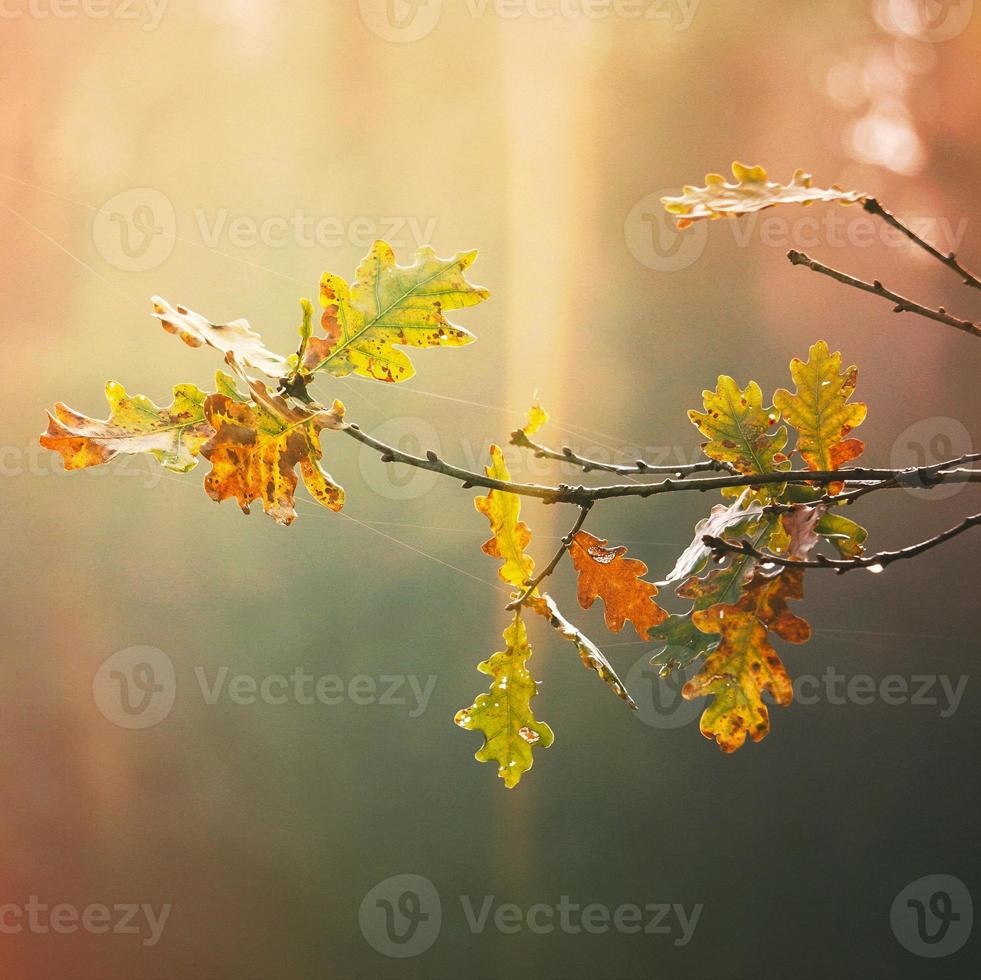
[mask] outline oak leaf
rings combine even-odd
[[[835,185],[827,189],[813,187],[811,176],[799,168],[787,186],[771,180],[762,166],[748,166],[734,161],[731,169],[736,182],[730,183],[721,174],[706,174],[704,187],[684,186],[681,195],[661,197],[661,201],[667,211],[676,217],[677,228],[683,229],[692,225],[695,221],[707,218],[736,217],[784,203],[808,205],[818,202],[836,202],[846,204],[863,202],[868,196],[860,192],[843,190]]]
[[[769,712],[761,696],[766,692],[780,705],[788,705],[793,699],[792,683],[783,664],[767,637],[771,631],[789,642],[802,643],[810,637],[810,629],[807,623],[789,611],[786,600],[802,598],[802,570],[786,568],[781,574],[767,578],[757,572],[737,604],[716,604],[693,613],[693,624],[705,633],[721,635],[719,646],[706,659],[698,673],[684,685],[682,693],[685,698],[712,697],[712,701],[702,714],[700,728],[703,735],[716,741],[724,752],[733,752],[743,745],[747,735],[755,742],[762,740],[770,730]]]
[[[841,352],[830,353],[826,342],[820,340],[810,348],[807,363],[795,357],[790,364],[791,375],[798,388],[795,394],[780,388],[774,395],[774,405],[785,420],[798,431],[796,447],[811,470],[835,470],[861,454],[865,444],[857,438],[848,438],[849,433],[866,419],[867,404],[849,401],[856,386],[858,370],[854,365],[841,372]],[[838,492],[833,484],[830,492]]]
[[[143,395],[129,395],[118,382],[108,382],[105,391],[111,414],[107,420],[98,420],[80,414],[59,401],[50,414],[47,431],[39,437],[41,445],[61,454],[67,471],[106,463],[121,454],[149,453],[165,467],[176,472],[187,472],[196,465],[198,453],[213,431],[204,413],[206,394],[192,384],[174,386],[171,406],[159,407]]]
[[[384,382],[403,382],[414,375],[414,368],[407,354],[396,347],[462,346],[476,339],[467,331],[449,322],[444,315],[447,311],[475,305],[486,299],[489,292],[470,283],[464,274],[476,258],[476,251],[462,252],[449,259],[439,258],[429,246],[418,250],[413,265],[397,266],[391,245],[377,240],[357,271],[355,281],[350,285],[340,277],[326,272],[321,281],[320,298],[324,336],[311,336],[306,340],[300,366],[307,374],[322,370],[339,377],[353,374]]]
[[[479,762],[494,761],[498,763],[498,774],[508,788],[513,788],[533,765],[533,746],[549,747],[555,738],[548,724],[535,719],[530,700],[537,694],[537,685],[526,665],[532,652],[528,642],[525,625],[518,610],[503,635],[507,648],[477,665],[477,669],[493,678],[489,691],[479,695],[471,706],[457,712],[453,721],[461,728],[480,731],[484,736],[484,743],[474,756]]]
[[[252,368],[277,379],[287,371],[288,363],[286,359],[268,349],[259,334],[252,330],[248,320],[239,319],[223,324],[215,324],[202,315],[179,305],[174,307],[157,295],[152,300],[154,313],[166,331],[177,336],[188,346],[197,347],[208,345],[224,354],[232,354],[240,364],[247,368]]]
[[[787,429],[782,426],[773,433],[769,431],[777,422],[779,417],[774,409],[764,407],[761,388],[752,380],[743,391],[730,376],[719,376],[716,391],[703,390],[704,413],[691,409],[688,414],[691,421],[708,440],[702,447],[707,456],[718,461],[728,463],[744,474],[782,471],[791,467],[790,461],[783,451],[787,442]],[[759,497],[778,494],[779,486],[760,487],[755,493]]]
[[[516,494],[497,489],[491,489],[486,496],[475,498],[475,508],[489,519],[493,537],[482,545],[483,553],[504,561],[498,573],[505,582],[516,587],[524,587],[534,571],[534,560],[524,552],[531,539],[531,533],[527,525],[520,520],[520,497]],[[511,478],[501,448],[493,444],[490,448],[491,465],[485,468],[486,476],[509,483]]]
[[[531,608],[547,619],[549,623],[561,636],[575,645],[583,665],[597,674],[617,696],[626,702],[629,707],[636,709],[636,704],[611,664],[599,648],[576,627],[565,618],[549,595],[543,593],[530,601]]]
[[[279,396],[271,395],[259,381],[252,385],[256,402],[241,402],[226,394],[212,394],[205,402],[205,414],[215,433],[201,449],[201,455],[211,462],[212,468],[205,480],[206,493],[217,502],[235,497],[244,513],[249,513],[249,504],[260,499],[265,512],[280,524],[290,525],[296,517],[294,495],[298,482],[295,468],[299,464],[304,484],[315,501],[337,512],[344,504],[344,491],[320,465],[321,457],[320,434],[324,428],[338,428],[342,424],[343,406],[337,401],[330,412],[295,408]]]
[[[654,584],[644,581],[642,577],[648,570],[646,564],[639,560],[625,557],[627,549],[623,546],[608,548],[606,542],[584,531],[578,531],[569,546],[569,554],[578,573],[578,601],[584,609],[590,608],[596,598],[602,598],[605,606],[605,623],[612,632],[620,632],[626,620],[631,620],[638,635],[643,640],[648,640],[648,629],[667,619],[667,614],[653,599],[658,590]]]

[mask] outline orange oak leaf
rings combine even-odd
[[[316,501],[334,511],[343,507],[344,492],[321,467],[320,433],[325,428],[338,428],[343,416],[343,406],[336,401],[332,410],[316,412],[292,408],[279,396],[270,395],[259,381],[252,386],[257,402],[253,404],[237,401],[227,395],[215,394],[208,397],[204,404],[205,415],[216,433],[201,449],[201,455],[211,462],[212,468],[205,480],[206,493],[216,502],[234,498],[246,514],[252,501],[262,500],[264,511],[280,524],[289,525],[295,518],[294,494],[298,483],[295,467],[299,465],[305,486]]]
[[[623,547],[608,548],[607,543],[584,531],[578,531],[568,549],[578,574],[578,598],[581,606],[587,610],[598,596],[605,603],[605,621],[610,631],[619,632],[627,619],[631,620],[641,640],[648,640],[648,629],[664,621],[668,614],[652,599],[657,593],[656,586],[641,579],[648,571],[646,564],[639,560],[624,557],[627,549]]]

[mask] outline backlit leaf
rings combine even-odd
[[[493,537],[481,546],[485,554],[504,561],[498,573],[504,581],[516,587],[523,587],[532,576],[534,569],[534,560],[524,552],[531,539],[531,533],[526,524],[519,519],[521,502],[519,495],[491,488],[486,496],[475,498],[476,509],[489,519]],[[486,476],[503,481],[510,481],[510,475],[501,449],[493,444],[490,448],[491,465],[485,468]]]
[[[532,436],[548,422],[549,416],[546,410],[540,405],[536,403],[529,410],[527,418],[527,423],[522,430],[526,436]]]
[[[787,186],[771,180],[762,166],[747,166],[735,161],[731,166],[734,182],[728,182],[722,175],[711,173],[706,175],[704,187],[685,186],[680,196],[663,196],[661,200],[669,214],[675,215],[678,228],[683,229],[704,218],[737,217],[783,203],[809,205],[818,202],[835,202],[850,204],[864,201],[867,195],[860,192],[843,190],[835,185],[827,189],[813,187],[811,176],[799,168]]]
[[[40,444],[61,454],[67,470],[79,469],[106,463],[121,454],[149,453],[168,469],[185,473],[196,465],[198,453],[213,431],[204,413],[206,394],[191,384],[174,386],[171,406],[159,407],[143,395],[128,395],[123,386],[115,382],[106,384],[106,397],[111,410],[108,420],[97,420],[78,413],[62,403],[57,403],[49,417],[48,429],[40,438]]]
[[[323,370],[337,377],[353,374],[385,382],[403,382],[415,372],[408,355],[397,347],[462,346],[475,340],[472,334],[446,320],[445,312],[481,303],[488,295],[487,290],[472,285],[464,274],[476,257],[476,251],[459,253],[450,259],[439,258],[429,246],[418,250],[412,266],[397,266],[393,250],[386,242],[377,241],[358,269],[353,285],[333,274],[325,273],[321,281],[320,298],[324,336],[311,336],[306,342],[301,367],[307,373]]]
[[[642,579],[648,570],[646,564],[639,560],[625,557],[627,549],[623,547],[608,548],[607,543],[584,531],[578,531],[569,547],[570,556],[578,573],[578,597],[581,607],[589,609],[596,598],[601,598],[605,606],[605,623],[612,632],[620,632],[626,620],[630,620],[641,639],[648,640],[648,629],[664,621],[668,614],[652,599],[657,593],[657,586]]]
[[[797,449],[811,470],[834,470],[860,455],[864,447],[863,441],[847,436],[866,419],[867,407],[864,403],[849,401],[857,382],[858,369],[853,365],[841,373],[841,352],[829,353],[827,342],[819,341],[810,348],[807,363],[794,357],[789,368],[798,388],[794,394],[782,388],[774,393],[774,404],[785,420],[798,431]]]
[[[708,457],[730,464],[743,474],[783,471],[790,468],[790,461],[783,452],[787,442],[787,430],[783,426],[770,434],[779,417],[774,408],[764,408],[761,387],[751,381],[743,391],[732,378],[724,375],[719,377],[716,391],[703,391],[704,412],[690,410],[687,415],[708,440],[702,447]],[[779,486],[763,487],[756,493],[760,496],[778,493]]]
[[[291,407],[283,398],[270,394],[259,381],[253,387],[256,403],[243,403],[223,394],[210,395],[205,403],[205,414],[215,433],[201,449],[201,455],[211,462],[212,468],[205,480],[205,490],[214,501],[236,498],[246,514],[252,501],[261,500],[265,512],[280,524],[289,525],[296,517],[294,495],[298,481],[295,469],[299,464],[304,484],[315,501],[337,512],[343,506],[344,492],[320,465],[321,456],[320,435],[323,429],[340,427],[344,407],[337,401],[330,412],[303,410]]]
[[[453,721],[465,730],[478,730],[484,735],[484,743],[474,756],[480,762],[494,761],[498,763],[498,773],[508,788],[513,788],[533,765],[532,746],[549,747],[555,738],[548,724],[535,719],[530,701],[537,693],[537,684],[526,667],[531,652],[524,623],[518,610],[513,621],[503,633],[507,649],[478,664],[478,669],[493,678],[489,691],[479,695],[471,706],[458,711]]]
[[[703,735],[716,741],[724,752],[733,752],[743,745],[747,735],[754,741],[761,741],[770,731],[769,711],[761,696],[768,692],[777,704],[788,705],[793,699],[792,683],[768,636],[771,631],[792,643],[804,643],[810,636],[810,626],[787,609],[787,599],[802,598],[802,572],[798,569],[786,569],[771,579],[758,574],[745,588],[743,596],[737,604],[716,604],[692,614],[694,625],[705,633],[721,635],[719,646],[708,656],[699,672],[685,684],[682,693],[687,700],[705,696],[713,699],[702,715],[700,729]]]
[[[252,330],[247,320],[239,319],[223,324],[212,323],[207,318],[180,305],[173,307],[159,296],[153,296],[152,300],[154,313],[166,331],[176,335],[189,346],[196,347],[208,345],[224,354],[232,354],[243,367],[255,369],[273,378],[278,378],[287,372],[288,364],[286,359],[268,349],[264,344],[260,335]]]
[[[545,617],[561,636],[575,644],[584,666],[596,672],[601,679],[623,700],[632,708],[637,708],[635,703],[614,669],[600,649],[562,615],[552,598],[545,593],[530,603],[534,610]]]

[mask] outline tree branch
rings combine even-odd
[[[963,267],[957,260],[954,252],[943,253],[919,236],[880,204],[875,198],[867,198],[863,204],[863,208],[869,213],[880,217],[903,234],[918,246],[956,273],[961,276],[964,284],[981,290],[981,280]]]
[[[563,538],[559,549],[541,573],[530,582],[525,590],[519,597],[508,604],[505,608],[510,611],[518,608],[526,603],[544,579],[551,575],[572,543],[575,536],[582,527],[593,504],[589,503],[581,506],[576,522],[570,530]]]
[[[618,475],[675,474],[679,479],[696,472],[708,471],[735,472],[728,464],[709,459],[690,464],[670,465],[654,465],[640,459],[631,465],[609,464],[590,459],[575,452],[568,446],[563,446],[560,451],[551,449],[530,439],[522,429],[518,429],[511,433],[510,444],[531,450],[536,457],[568,462],[580,467],[586,473],[594,470],[614,473]]]
[[[786,254],[792,265],[803,265],[812,270],[842,283],[887,299],[894,304],[893,313],[911,312],[944,324],[977,337],[981,337],[981,326],[948,314],[944,307],[933,309],[918,303],[888,289],[878,280],[869,283],[827,266],[810,258],[807,254],[796,250],[791,250]]]
[[[666,480],[650,484],[618,484],[596,487],[560,485],[550,486],[503,481],[444,462],[431,450],[423,458],[406,453],[369,436],[354,423],[345,423],[340,430],[378,452],[383,462],[401,462],[414,467],[439,473],[461,482],[465,488],[476,487],[500,490],[539,499],[546,503],[567,503],[582,506],[603,499],[622,497],[647,497],[665,493],[687,491],[705,492],[711,490],[787,483],[824,485],[838,482],[854,487],[872,483],[888,482],[890,486],[923,488],[942,483],[958,483],[981,482],[981,470],[946,468],[947,463],[898,470],[878,468],[850,468],[826,471],[794,470],[755,474],[737,474],[696,479]],[[971,454],[970,459],[981,459],[981,454]]]
[[[712,549],[717,558],[727,554],[737,554],[749,556],[761,562],[791,568],[832,568],[839,575],[856,568],[867,568],[873,571],[880,571],[893,562],[914,557],[955,537],[972,526],[981,525],[981,513],[967,517],[959,524],[929,539],[896,551],[885,551],[869,556],[850,559],[831,559],[822,555],[810,560],[792,559],[759,550],[746,539],[736,543],[711,535],[703,536],[703,542]]]

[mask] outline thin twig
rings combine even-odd
[[[581,468],[584,472],[597,471],[609,472],[619,475],[674,474],[679,478],[698,472],[708,471],[735,472],[728,464],[711,459],[705,460],[690,464],[668,465],[655,465],[638,458],[634,464],[608,464],[585,457],[577,453],[567,446],[563,446],[560,450],[551,449],[530,439],[522,429],[518,429],[511,433],[510,444],[531,450],[536,457],[568,462]]]
[[[944,253],[939,250],[919,236],[880,204],[875,198],[867,198],[863,204],[864,209],[871,214],[880,217],[890,225],[898,230],[917,245],[961,277],[964,284],[981,290],[981,280],[962,266],[957,260],[954,252]]]
[[[746,539],[736,543],[711,535],[703,536],[703,542],[712,549],[717,558],[729,554],[747,555],[763,563],[792,568],[830,568],[841,574],[856,568],[868,568],[878,572],[893,562],[914,557],[955,537],[972,526],[981,525],[981,512],[966,518],[957,525],[929,539],[896,551],[884,551],[873,555],[849,559],[831,559],[819,554],[815,559],[807,560],[787,558],[759,550]]]
[[[813,507],[821,505],[828,507],[851,504],[856,500],[874,491],[896,487],[900,475],[895,475],[881,481],[866,484],[854,490],[836,494],[825,494],[810,500],[804,500],[785,503],[772,503],[763,508],[763,512],[778,513],[790,513],[800,507]],[[968,453],[956,458],[920,468],[917,473],[917,478],[921,480],[924,488],[929,488],[935,481],[935,474],[945,470],[952,469],[967,463],[981,461],[981,453]],[[910,485],[907,479],[903,477],[905,487]]]
[[[798,470],[677,480],[669,479],[649,484],[618,484],[595,487],[561,485],[547,486],[500,480],[447,463],[431,450],[421,457],[404,452],[370,436],[353,423],[345,423],[340,430],[378,452],[383,462],[401,462],[414,467],[439,473],[461,482],[465,488],[476,487],[500,490],[538,499],[550,504],[565,503],[582,506],[602,499],[625,497],[647,497],[671,492],[694,491],[700,492],[750,486],[762,486],[787,483],[824,485],[838,483],[851,487],[887,481],[894,487],[928,487],[941,483],[981,483],[981,470],[965,469],[941,469],[941,464],[897,470],[880,468],[851,468],[823,471]]]
[[[579,513],[575,523],[568,533],[564,536],[560,547],[548,564],[533,580],[528,583],[524,592],[505,607],[509,611],[514,610],[525,604],[537,589],[541,582],[552,574],[566,552],[570,548],[575,536],[582,527],[593,504],[589,503],[580,507]]]
[[[950,326],[974,336],[981,337],[981,325],[950,315],[943,306],[933,310],[888,289],[878,280],[869,283],[813,260],[805,253],[795,250],[790,250],[787,257],[793,265],[802,265],[842,283],[887,299],[894,304],[893,311],[897,313],[910,312]]]

